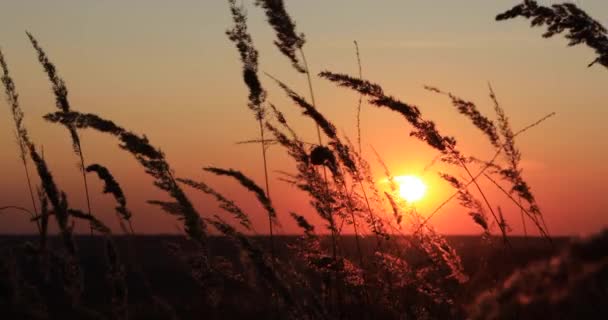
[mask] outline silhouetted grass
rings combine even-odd
[[[535,27],[546,25],[547,30],[543,35],[544,38],[549,38],[561,33],[568,32],[565,36],[569,41],[568,45],[573,46],[581,44],[585,44],[594,49],[598,57],[588,65],[589,67],[598,63],[608,68],[608,35],[605,27],[582,10],[573,3],[554,4],[549,7],[540,5],[536,1],[530,0],[524,0],[522,4],[517,5],[503,13],[497,15],[495,20],[500,21],[521,17],[531,20],[531,26]]]
[[[29,143],[29,136],[23,122],[24,118],[24,114],[20,107],[19,98],[14,82],[10,76],[8,66],[5,60],[4,55],[0,49],[0,65],[2,68],[3,73],[1,79],[5,89],[6,97],[8,104],[10,105],[11,111],[15,125],[16,136],[19,148],[19,156],[22,161],[26,178],[26,180],[32,203],[34,217],[38,211],[35,199],[31,180],[27,163],[27,146]],[[40,224],[36,222],[39,232],[42,232]]]
[[[31,33],[27,32],[26,33],[31,43],[38,55],[38,59],[47,75],[52,85],[52,88],[56,98],[56,105],[60,112],[69,112],[71,108],[68,98],[68,90],[63,79],[59,77],[55,66],[50,61],[45,52]],[[72,140],[72,146],[75,153],[80,158],[80,168],[83,179],[88,212],[92,215],[87,179],[85,169],[85,161],[80,138],[76,130],[73,126],[66,124]],[[91,234],[93,231],[93,226],[91,226]]]
[[[159,205],[168,213],[176,215],[184,221],[185,230],[192,239],[203,245],[205,244],[206,232],[206,225],[186,195],[179,186],[173,175],[171,168],[166,160],[163,152],[151,145],[145,136],[141,137],[131,132],[130,132],[110,121],[93,114],[84,114],[72,111],[70,112],[59,112],[48,114],[44,117],[48,121],[56,123],[60,123],[82,129],[89,128],[112,135],[119,139],[121,143],[120,147],[133,155],[136,159],[144,168],[147,174],[155,178],[154,185],[167,193],[176,201],[168,205]],[[150,202],[154,204],[162,204],[158,202]]]
[[[21,160],[24,166],[34,212],[19,206],[0,207],[31,213],[39,229],[40,246],[32,246],[26,239],[6,250],[0,244],[0,308],[11,318],[70,319],[75,318],[146,319],[152,317],[167,319],[187,318],[348,319],[502,319],[573,315],[571,301],[585,305],[584,313],[594,310],[605,313],[605,292],[601,291],[606,269],[605,234],[585,244],[576,244],[549,263],[544,262],[519,270],[531,259],[556,253],[555,248],[534,240],[509,236],[510,229],[501,208],[492,205],[477,181],[483,175],[522,211],[522,217],[531,221],[544,239],[553,240],[528,182],[524,179],[516,137],[553,116],[554,112],[515,132],[493,89],[489,89],[497,120],[483,114],[476,104],[434,87],[425,88],[448,97],[454,107],[487,137],[496,154],[489,161],[467,156],[453,137],[443,134],[433,121],[424,117],[420,108],[385,93],[381,86],[363,79],[358,42],[354,42],[359,70],[358,77],[325,71],[319,77],[358,92],[356,148],[316,106],[311,73],[303,51],[304,40],[282,0],[257,0],[275,34],[275,46],[289,59],[296,72],[306,74],[310,100],[277,78],[270,77],[316,127],[319,143],[304,142],[278,107],[271,103],[258,75],[258,53],[247,28],[245,8],[233,0],[227,0],[234,25],[226,34],[236,47],[243,67],[242,78],[249,90],[248,105],[258,123],[260,137],[247,143],[261,143],[265,177],[265,189],[239,170],[204,167],[211,174],[232,178],[255,196],[269,218],[270,246],[256,232],[248,211],[204,182],[187,177],[177,178],[164,153],[144,135],[136,134],[99,115],[72,110],[68,100],[68,89],[36,39],[27,34],[50,81],[59,111],[43,116],[46,121],[66,126],[71,135],[72,145],[81,162],[88,212],[70,207],[67,196],[56,183],[50,168],[28,135],[16,89],[1,51],[2,80],[16,129]],[[431,213],[422,213],[398,195],[398,186],[380,156],[375,153],[389,183],[388,190],[379,189],[361,147],[361,98],[366,97],[370,105],[398,112],[413,128],[409,134],[439,152],[438,159],[466,173],[465,179],[450,171],[437,173],[457,191]],[[117,180],[106,167],[96,163],[86,167],[77,129],[92,129],[118,139],[120,148],[131,154],[169,199],[147,201],[181,220],[187,237],[137,238],[130,221],[145,218],[143,214],[133,215],[127,207],[127,198]],[[547,37],[567,30],[571,46],[583,42],[597,51],[597,62],[608,67],[605,28],[571,3],[544,7],[528,0],[496,18],[500,20],[521,16],[532,19],[532,25],[548,25]],[[280,172],[282,181],[305,193],[323,225],[311,225],[308,216],[291,207],[289,213],[304,234],[297,236],[276,236],[273,231],[284,215],[276,210],[271,199],[266,150],[271,144],[284,150],[295,165],[295,172]],[[430,219],[455,197],[481,230],[481,236],[466,240],[441,236],[430,223]],[[95,173],[104,183],[103,193],[112,195],[127,249],[123,250],[123,238],[112,236],[112,230],[91,213],[85,172]],[[213,212],[199,212],[184,190],[182,184],[212,196],[243,228],[245,234]],[[103,246],[92,238],[80,238],[73,235],[75,220],[83,220],[104,237]],[[33,161],[40,180],[38,211],[27,166],[27,155]],[[47,233],[51,217],[57,223],[61,250]],[[497,226],[504,246],[494,240]],[[551,285],[560,279],[567,279],[566,286]],[[474,185],[482,200],[477,199],[470,187]],[[222,237],[208,237],[214,228]],[[553,307],[564,313],[543,311]],[[516,273],[501,284],[513,269]],[[503,188],[499,178],[511,186]],[[551,243],[565,245],[565,239]]]
[[[98,164],[91,164],[86,169],[87,172],[95,172],[104,183],[104,191],[102,192],[112,194],[117,204],[115,208],[118,218],[119,223],[125,233],[133,232],[131,221],[132,214],[127,207],[127,200],[119,184],[115,179],[107,168]],[[127,229],[123,222],[123,220],[127,222],[129,228]]]
[[[249,90],[249,101],[248,106],[254,113],[259,125],[260,137],[265,183],[265,187],[266,197],[270,198],[268,170],[266,150],[267,144],[265,137],[265,128],[263,124],[266,112],[265,99],[266,101],[266,93],[261,84],[258,75],[258,53],[253,44],[253,40],[247,29],[245,9],[241,6],[237,6],[235,0],[228,0],[234,23],[234,27],[227,32],[229,39],[234,42],[239,52],[243,66],[243,79]],[[271,236],[271,243],[273,243],[273,218],[270,211],[268,211],[269,232]]]

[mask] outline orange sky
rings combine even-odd
[[[530,29],[524,20],[496,23],[493,17],[513,5],[516,1],[476,1],[432,3],[423,1],[347,1],[295,1],[285,1],[300,30],[307,35],[305,49],[313,71],[328,70],[357,74],[353,40],[360,43],[364,77],[381,84],[387,92],[420,107],[426,118],[435,121],[442,132],[456,137],[463,152],[487,159],[494,153],[484,136],[452,108],[447,99],[424,90],[423,85],[433,85],[476,102],[482,111],[494,118],[486,84],[490,80],[516,130],[555,110],[558,115],[517,139],[523,158],[524,175],[535,192],[552,234],[589,234],[608,226],[606,187],[608,180],[608,133],[605,129],[608,71],[600,66],[585,68],[594,58],[592,50],[584,47],[568,48],[563,37],[543,40],[539,29]],[[242,81],[238,54],[223,32],[232,25],[227,5],[222,1],[104,1],[11,1],[0,10],[0,42],[20,94],[28,128],[36,144],[43,145],[46,158],[61,188],[68,193],[72,206],[85,208],[84,194],[66,129],[42,121],[41,116],[54,110],[54,100],[48,82],[24,33],[27,29],[37,37],[67,83],[73,108],[79,111],[97,113],[139,133],[144,133],[165,152],[178,176],[202,179],[239,202],[251,215],[257,230],[266,231],[265,219],[253,196],[244,193],[236,183],[202,173],[201,168],[208,165],[239,169],[261,183],[263,179],[258,145],[238,145],[234,142],[256,138],[258,126],[246,106],[247,91]],[[107,166],[122,184],[134,213],[134,228],[141,233],[175,232],[179,222],[144,202],[148,199],[165,199],[131,156],[118,149],[113,138],[84,130],[81,142],[89,163],[96,162]],[[375,147],[395,174],[418,174],[437,155],[429,147],[407,136],[410,128],[397,114],[365,105],[363,111],[363,143]],[[2,102],[0,126],[0,205],[30,206],[7,103]],[[305,78],[296,73],[272,45],[274,34],[264,21],[263,13],[246,1],[249,7],[250,29],[260,53],[260,68],[290,84],[304,96],[307,91]],[[296,209],[317,223],[304,195],[279,180],[278,170],[293,171],[293,165],[279,147],[270,148],[271,189],[285,233],[298,232],[286,212]],[[319,109],[345,134],[354,139],[357,95],[320,79],[313,80]],[[463,210],[454,202],[431,220],[440,232],[452,234],[480,232]],[[278,105],[305,140],[314,141],[315,129],[272,83],[263,79],[270,101]],[[422,213],[430,211],[453,191],[435,175],[440,166],[423,176],[429,184],[428,196],[419,206]],[[100,193],[102,187],[91,175],[94,212],[111,226],[116,227],[111,198]],[[515,234],[521,233],[519,213],[495,188],[484,183],[493,204],[502,206]],[[5,213],[0,216],[0,233],[18,233],[35,231],[22,214]],[[589,0],[576,2],[598,20],[608,25],[608,3],[601,0]],[[209,197],[187,190],[204,215],[218,212]],[[379,179],[382,175],[369,146],[365,151]]]

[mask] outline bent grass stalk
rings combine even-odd
[[[595,50],[597,58],[587,65],[590,67],[597,63],[601,64],[603,67],[608,68],[608,31],[603,25],[579,8],[573,3],[553,4],[549,7],[540,5],[534,0],[524,0],[524,2],[494,17],[496,21],[502,21],[521,17],[529,19],[532,27],[536,27],[546,25],[547,31],[542,34],[543,38],[549,38],[561,33],[566,33],[565,38],[569,40],[568,46],[574,46],[583,44]]]
[[[115,208],[115,212],[120,226],[125,234],[134,234],[134,232],[131,221],[132,213],[127,207],[127,200],[120,185],[108,169],[100,164],[92,164],[87,167],[85,171],[96,173],[99,179],[103,181],[104,185],[103,193],[112,195],[117,205]],[[123,221],[123,220],[128,223],[128,230]]]
[[[44,119],[51,122],[71,126],[82,129],[89,128],[114,136],[120,141],[119,147],[128,152],[144,167],[146,173],[154,178],[154,185],[168,194],[175,201],[166,206],[158,201],[147,201],[150,203],[158,205],[170,214],[176,215],[183,220],[186,233],[203,249],[207,249],[207,228],[206,224],[187,196],[177,183],[170,166],[165,157],[164,153],[152,145],[145,136],[139,136],[117,125],[111,121],[102,118],[94,114],[87,114],[72,111],[68,112],[57,112],[45,115]]]

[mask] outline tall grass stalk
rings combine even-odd
[[[359,96],[357,108],[356,124],[357,128],[357,139],[359,154],[362,154],[362,150],[361,129],[361,111],[363,96],[360,92]],[[355,39],[354,43],[356,54],[358,69],[358,75],[360,79],[363,79],[362,67],[358,43]]]
[[[2,51],[0,49],[0,65],[2,68],[3,73],[1,79],[5,89],[6,99],[10,106],[15,126],[15,130],[17,141],[19,148],[19,155],[23,165],[33,210],[32,217],[38,214],[38,210],[35,199],[31,180],[27,162],[27,144],[29,143],[29,139],[27,131],[23,123],[24,114],[20,107],[19,98],[14,82],[10,75],[9,70]],[[40,222],[36,222],[37,227],[39,232],[42,232]]]
[[[76,211],[70,210],[66,194],[58,188],[54,181],[53,176],[46,163],[41,157],[31,142],[28,147],[31,159],[35,165],[42,184],[42,188],[51,205],[53,214],[57,223],[62,241],[68,255],[67,259],[63,260],[65,270],[63,276],[63,292],[72,307],[80,304],[80,299],[84,289],[83,277],[81,268],[78,261],[76,242],[73,237],[73,224],[70,226],[70,218]],[[42,216],[40,218],[44,221],[51,212],[41,212]],[[51,311],[59,306],[50,305]],[[56,301],[54,297],[46,297],[52,301]],[[90,224],[94,226],[93,220],[90,220]],[[83,214],[82,219],[88,216]],[[45,206],[43,201],[43,210]],[[51,293],[52,296],[57,293]]]
[[[306,73],[307,80],[312,106],[316,108],[316,103],[309,66],[303,48],[305,41],[304,34],[296,32],[296,26],[293,20],[287,12],[283,0],[256,0],[256,5],[264,9],[269,24],[275,31],[277,38],[275,44],[281,53],[291,61],[294,68],[297,72]],[[320,146],[323,145],[320,126],[316,125],[317,138]],[[322,169],[327,191],[329,190],[327,174],[326,168],[324,166]],[[300,63],[295,52],[299,52],[302,59]],[[332,235],[332,240],[336,237]]]
[[[245,10],[242,6],[237,6],[235,0],[228,0],[234,23],[234,27],[230,30],[226,32],[230,40],[234,42],[239,52],[243,66],[243,80],[250,90],[248,106],[254,113],[259,126],[259,132],[264,174],[265,188],[266,197],[271,198],[270,193],[267,158],[267,143],[265,139],[265,129],[263,124],[265,116],[265,105],[266,93],[259,80],[258,73],[258,52],[254,47],[252,38],[247,29],[247,18]],[[273,219],[269,212],[268,221],[272,257],[275,257],[274,252],[275,250],[273,224]]]
[[[309,93],[311,100],[312,105],[316,110],[316,103],[312,83],[309,66],[303,49],[300,46],[299,51],[303,61],[304,69],[306,74]],[[324,165],[321,169],[323,173],[323,178],[325,182],[326,190],[328,193],[329,189],[329,184],[326,167]],[[317,124],[315,124],[318,142],[319,146],[322,146],[323,144],[320,126]],[[334,242],[333,247],[337,246],[337,235],[332,235],[332,241]],[[353,216],[353,223],[356,223]],[[334,258],[337,256],[334,252]],[[355,228],[355,233],[357,233],[356,230]],[[358,235],[357,238],[357,243],[358,241]],[[360,250],[358,248],[358,253]]]
[[[305,180],[308,184],[315,180],[311,178],[313,174],[307,172],[307,169],[310,169],[309,156],[304,147],[304,142],[300,140],[293,129],[289,125],[285,117],[275,106],[270,104],[276,119],[291,135],[291,139],[289,138],[270,123],[266,123],[267,128],[274,134],[277,142],[285,147],[297,163],[301,173],[306,177]],[[332,250],[332,258],[336,263],[338,252],[338,240],[339,234],[333,211],[329,206],[327,200],[331,199],[330,192],[329,183],[325,169],[323,167],[323,181],[322,192],[313,192],[314,188],[306,190],[309,194],[315,198],[323,205],[316,208],[320,215],[329,222],[329,228],[331,236]],[[281,87],[285,87],[293,101],[295,96],[290,95],[291,90],[285,85],[277,79],[268,74],[265,74],[278,83]],[[316,173],[317,168],[311,168]]]
[[[276,37],[275,44],[281,53],[290,60],[294,69],[300,73],[306,73],[308,86],[312,104],[316,109],[316,104],[309,66],[304,53],[303,47],[306,41],[304,34],[296,32],[296,26],[293,20],[287,12],[283,0],[256,0],[255,5],[264,9],[269,25],[274,29]],[[332,243],[334,260],[336,261],[337,235],[335,225],[331,228],[332,236]],[[329,194],[329,183],[326,169],[323,165],[322,171],[325,184],[325,192]],[[319,146],[323,145],[320,126],[316,125],[317,138]],[[299,52],[303,62],[299,61],[296,52]]]
[[[338,137],[335,126],[324,117],[313,105],[309,103],[284,83],[277,79],[269,75],[286,93],[292,100],[295,104],[304,110],[303,114],[309,117],[315,122],[320,134],[321,129],[330,140],[330,144],[335,150],[343,164],[354,174],[356,171],[356,166],[351,156],[347,146],[342,143]],[[363,254],[359,242],[360,234],[358,229],[353,207],[353,201],[344,180],[344,175],[337,160],[330,149],[324,146],[319,145],[312,150],[310,156],[312,164],[322,165],[324,170],[324,178],[327,193],[329,189],[329,184],[325,171],[327,166],[334,176],[334,180],[340,185],[347,200],[347,208],[352,219],[357,245],[357,250],[360,262],[363,263]]]
[[[520,213],[522,225],[523,233],[524,233],[524,237],[527,241],[528,238],[527,229],[524,214],[524,210],[521,210],[520,208]],[[521,206],[521,197],[518,198],[518,202]]]
[[[52,88],[56,99],[56,107],[62,112],[68,112],[72,110],[68,99],[68,90],[63,79],[59,77],[55,66],[49,59],[45,52],[33,35],[27,31],[26,33],[31,43],[38,55],[38,59],[52,84]],[[75,127],[68,125],[66,126],[70,133],[72,140],[73,149],[80,161],[79,168],[81,172],[82,176],[86,199],[88,213],[92,215],[91,204],[87,179],[85,168],[85,160],[80,138]],[[92,236],[94,230],[93,225],[90,224],[90,231]]]
[[[311,100],[311,104],[316,110],[317,106],[316,103],[315,98],[310,71],[307,61],[306,57],[302,48],[299,49],[301,55],[306,74],[309,93]],[[320,129],[319,125],[316,125],[318,141],[319,145],[323,145],[321,133],[321,129]],[[325,171],[324,174],[326,175]]]
[[[269,130],[275,137],[277,142],[285,148],[290,156],[295,160],[298,174],[294,175],[289,175],[293,180],[288,182],[305,192],[311,197],[311,204],[315,209],[321,218],[327,222],[331,237],[331,258],[332,264],[337,266],[339,262],[338,253],[338,240],[339,232],[336,221],[335,204],[334,206],[335,198],[333,193],[326,178],[320,174],[318,170],[311,161],[312,151],[310,155],[303,141],[301,141],[295,132],[289,125],[283,114],[271,104],[277,122],[290,133],[289,137],[272,124],[267,121],[266,125]],[[341,289],[338,282],[340,272],[337,268],[333,268],[332,274],[335,281],[333,287],[337,294],[339,304],[341,304],[342,298]],[[330,296],[333,294],[330,288]]]
[[[495,111],[498,117],[499,128],[505,142],[504,149],[508,164],[507,168],[503,169],[499,171],[503,178],[512,184],[511,192],[516,194],[528,203],[528,211],[533,214],[533,217],[540,220],[545,231],[548,235],[548,229],[543,216],[529,185],[523,177],[520,165],[521,158],[521,154],[515,144],[515,138],[508,118],[500,105],[491,85],[488,84],[490,94],[489,95],[494,104]]]
[[[357,134],[358,153],[362,156],[362,142],[361,117],[363,94],[360,93],[358,99],[356,120]],[[371,207],[367,193],[362,181],[362,179],[357,179],[359,185],[364,196],[364,199],[373,225],[375,226],[375,218],[373,213]],[[360,52],[357,40],[353,41],[355,47],[355,51],[357,60],[358,72],[359,79],[363,79],[362,66]],[[376,232],[376,237],[378,241],[378,244],[380,244],[380,240]]]

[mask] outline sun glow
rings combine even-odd
[[[399,186],[399,195],[403,198],[408,202],[413,203],[418,201],[422,199],[426,193],[427,187],[421,179],[415,176],[411,176],[398,176],[394,178]]]

